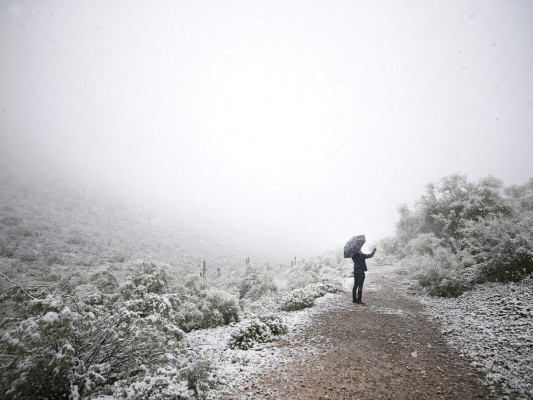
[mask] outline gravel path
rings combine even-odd
[[[277,361],[269,368],[262,369],[261,373],[250,377],[242,391],[227,394],[229,398],[254,399],[465,399],[491,399],[491,393],[481,381],[485,378],[448,346],[437,325],[428,318],[421,303],[406,295],[404,289],[407,279],[394,267],[375,267],[374,271],[367,274],[364,296],[365,305],[352,304],[350,292],[334,297],[320,312],[312,314],[309,322],[299,333],[274,343],[276,353],[285,355],[284,361]]]

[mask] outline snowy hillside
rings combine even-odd
[[[108,396],[133,399],[156,398],[205,398],[221,383],[212,354],[197,343],[198,331],[231,325],[221,346],[245,350],[258,343],[268,343],[288,330],[285,314],[313,306],[316,298],[342,290],[342,276],[348,269],[339,254],[332,253],[312,260],[292,260],[288,265],[272,265],[255,262],[253,257],[239,257],[237,250],[205,236],[136,216],[125,208],[73,191],[66,191],[57,186],[29,185],[5,179],[1,182],[0,235],[1,296],[0,389],[7,398],[66,397],[86,399]]]
[[[0,255],[25,263],[34,264],[81,266],[85,269],[101,265],[120,263],[134,256],[157,254],[157,257],[180,267],[196,267],[206,260],[208,267],[220,267],[227,263],[235,263],[239,260],[244,261],[245,253],[240,253],[236,246],[223,238],[214,236],[197,227],[169,220],[163,220],[161,216],[151,215],[148,211],[136,209],[119,201],[106,199],[96,194],[87,194],[78,188],[56,183],[21,181],[14,178],[2,177],[0,183]]]

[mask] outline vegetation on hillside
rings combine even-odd
[[[441,179],[437,184],[429,184],[412,211],[404,204],[399,210],[400,217],[394,237],[383,240],[380,246],[388,253],[401,258],[403,263],[409,266],[416,276],[419,284],[431,294],[443,296],[457,296],[477,284],[485,282],[506,282],[519,280],[533,273],[533,179],[522,185],[504,187],[501,181],[490,176],[477,182],[469,182],[465,176],[453,175]]]
[[[157,399],[204,398],[217,381],[215,367],[188,344],[187,334],[192,331],[245,322],[228,345],[246,349],[258,342],[270,341],[286,330],[283,320],[273,313],[312,306],[314,299],[327,293],[341,290],[339,277],[343,274],[340,255],[332,253],[310,260],[293,261],[290,266],[261,264],[257,265],[250,261],[204,268],[198,260],[197,237],[184,230],[171,232],[130,214],[126,210],[52,186],[32,186],[13,181],[2,181],[0,193],[0,367],[0,397],[8,399],[94,399],[98,398]],[[220,246],[204,243],[214,257],[230,259]]]

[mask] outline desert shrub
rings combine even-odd
[[[469,224],[464,230],[464,238],[461,244],[464,249],[470,256],[471,266],[474,270],[476,282],[495,281],[505,282],[519,280],[533,272],[533,212],[521,213],[519,217],[512,217],[498,216]]]
[[[233,295],[218,289],[212,288],[208,290],[207,289],[205,297],[207,301],[209,309],[214,311],[218,311],[222,318],[222,322],[226,325],[239,320],[240,307],[237,298]]]
[[[115,309],[111,312],[103,305],[91,306],[79,303],[68,306],[60,295],[56,294],[32,302],[29,308],[30,316],[6,330],[0,344],[5,355],[11,359],[2,385],[6,388],[6,398],[45,398],[56,399],[87,395],[94,393],[115,381],[137,375],[141,364],[157,365],[163,362],[162,353],[166,348],[175,347],[181,337],[180,330],[160,316],[145,318],[125,308]]]
[[[446,296],[459,294],[476,283],[488,281],[504,281],[517,280],[533,273],[533,258],[531,250],[533,242],[531,207],[533,203],[533,180],[522,186],[514,186],[505,190],[500,180],[491,177],[485,178],[476,183],[468,182],[466,177],[458,175],[443,178],[438,184],[428,185],[426,192],[420,199],[413,212],[404,205],[400,210],[400,220],[397,226],[396,236],[390,240],[392,253],[406,258],[406,262],[412,264],[421,263],[416,274],[419,283],[426,288],[429,293]]]
[[[274,314],[267,314],[259,316],[260,321],[264,323],[268,326],[271,331],[273,335],[279,335],[287,333],[288,327],[284,321],[283,318],[278,315]]]
[[[95,305],[102,305],[105,301],[105,295],[95,286],[91,284],[83,284],[83,285],[76,286],[72,292],[76,299],[86,304]]]
[[[280,308],[285,311],[295,311],[314,306],[314,299],[321,296],[317,292],[317,288],[308,286],[307,287],[294,290],[288,293],[285,298]]]
[[[188,360],[179,360],[179,364],[176,363],[177,359],[169,355],[169,359],[166,365],[132,378],[116,382],[113,387],[113,395],[105,398],[114,399],[143,400],[147,399],[154,400],[174,400],[203,399],[207,397],[207,393],[215,384],[214,371],[209,361],[192,357]]]
[[[207,284],[206,280],[202,277],[197,275],[189,275],[186,279],[184,285],[185,288],[193,295],[197,295],[203,291],[207,288]]]
[[[439,248],[434,255],[414,255],[403,259],[402,264],[408,268],[420,285],[426,290],[428,294],[446,297],[453,297],[459,295],[470,288],[472,276],[462,269],[459,257],[450,250],[445,248]]]
[[[272,332],[268,326],[257,318],[252,320],[239,331],[231,336],[230,343],[230,347],[246,350],[253,347],[257,343],[264,343],[272,341]]]
[[[259,271],[249,267],[247,270],[245,275],[239,283],[238,287],[239,293],[239,298],[247,298],[252,300],[256,300],[269,293],[276,290],[275,286],[272,282],[272,276],[268,273],[264,271]]]
[[[159,286],[144,285],[161,276],[148,269],[148,277],[140,279],[139,275],[127,281],[130,289],[134,281],[140,284],[133,289],[120,291],[126,297],[101,293],[96,286],[89,284],[78,286],[69,294],[63,291],[46,294],[37,290],[24,292],[16,291],[14,295],[25,296],[24,304],[17,318],[5,318],[0,327],[4,332],[0,339],[0,358],[6,362],[0,374],[0,386],[7,399],[60,398],[81,398],[108,393],[114,382],[133,382],[167,364],[168,356],[179,349],[183,333],[177,323],[181,301],[177,295],[169,293],[157,293]],[[154,288],[150,292],[145,288]]]
[[[98,288],[101,292],[109,294],[114,293],[118,289],[119,285],[117,280],[114,275],[107,271],[101,271],[90,276],[89,281]]]
[[[526,212],[533,211],[533,178],[530,178],[525,184],[521,185],[513,185],[505,189],[505,193],[512,199],[516,202],[516,206],[520,209]]]
[[[46,249],[42,251],[42,255],[46,263],[46,264],[50,266],[55,264],[58,265],[64,265],[64,253],[56,250]]]
[[[134,296],[138,296],[144,293],[155,293],[160,294],[165,292],[169,287],[169,279],[167,273],[163,267],[151,262],[137,260],[129,267],[134,270],[131,278],[123,285],[121,287],[121,293],[123,297],[128,298]]]
[[[127,258],[126,254],[125,254],[122,252],[118,251],[114,251],[112,255],[110,256],[110,260],[111,262],[115,262],[121,264],[125,262]]]
[[[342,293],[344,290],[342,281],[338,278],[328,277],[324,277],[321,281],[321,285],[325,293]]]
[[[239,321],[241,309],[237,297],[231,294],[215,288],[206,288],[196,293],[192,293],[187,298],[180,308],[178,320],[180,328],[187,332],[194,330],[206,328],[210,328],[222,325],[227,325],[233,322]]]
[[[113,387],[112,396],[103,396],[98,399],[107,400],[123,399],[134,400],[143,400],[147,399],[154,400],[167,400],[172,399],[181,400],[185,400],[193,398],[193,392],[188,389],[187,381],[177,374],[174,368],[168,371],[161,369],[152,374],[148,373],[128,380],[117,381]]]
[[[274,336],[286,333],[288,328],[281,318],[273,315],[268,315],[254,318],[237,332],[232,335],[230,341],[230,347],[235,348],[239,348],[245,350],[252,348],[256,343],[266,343],[272,341]]]
[[[210,362],[206,360],[199,360],[192,358],[185,367],[181,369],[179,376],[186,381],[188,390],[193,392],[195,398],[204,398],[210,388],[215,385],[215,380],[213,374],[214,370]]]
[[[434,255],[435,251],[439,248],[443,246],[443,239],[439,239],[432,233],[424,233],[416,236],[408,242],[405,248],[405,252],[408,254],[429,255]]]
[[[194,330],[201,329],[203,325],[204,321],[204,315],[198,307],[197,303],[191,301],[187,301],[182,304],[179,312],[178,323],[181,329],[182,329],[186,332],[190,332]]]
[[[77,287],[86,284],[88,281],[87,277],[80,271],[75,271],[63,276],[58,285],[64,290],[70,293]]]

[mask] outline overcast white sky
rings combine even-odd
[[[533,2],[492,0],[462,1],[275,1],[20,1],[0,0],[0,163],[12,169],[62,170],[83,182],[90,181],[159,207],[169,207],[219,227],[227,227],[277,250],[301,256],[341,245],[353,235],[365,233],[369,242],[393,233],[400,203],[412,204],[421,195],[427,183],[459,171],[474,180],[492,174],[508,184],[523,183],[533,175]]]

